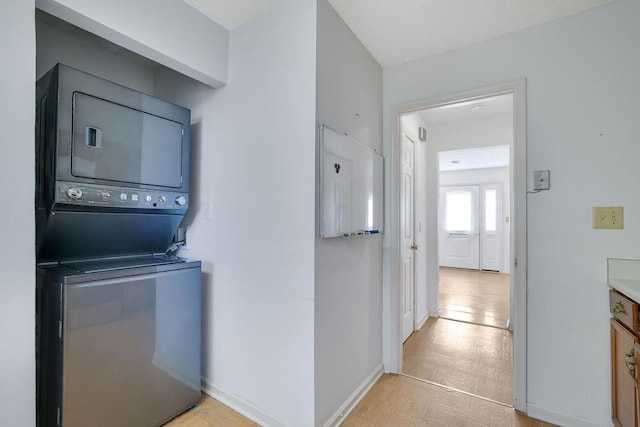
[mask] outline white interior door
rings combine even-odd
[[[402,267],[402,338],[403,342],[410,336],[414,329],[414,265],[415,261],[414,252],[416,248],[414,238],[414,146],[412,141],[403,135],[402,138],[402,190],[401,213],[401,223],[402,243],[401,247]]]
[[[482,209],[480,233],[480,269],[487,270],[501,271],[502,247],[502,193],[500,184],[494,184],[490,185],[481,185],[482,200],[481,201]]]
[[[479,214],[478,204],[479,194],[479,186],[464,186],[446,187],[442,186],[440,190],[440,203],[439,250],[440,266],[473,269],[480,269]]]

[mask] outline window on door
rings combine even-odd
[[[446,207],[445,214],[446,216],[445,225],[447,232],[470,232],[473,228],[472,192],[465,190],[457,190],[455,191],[448,191],[445,193],[446,201]]]
[[[484,189],[484,196],[485,217],[484,231],[496,232],[497,228],[497,189]]]

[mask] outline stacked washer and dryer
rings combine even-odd
[[[198,402],[201,388],[201,263],[171,256],[176,247],[178,230],[189,205],[190,111],[186,109],[60,64],[37,82],[36,111],[36,227],[37,287],[36,311],[37,419],[38,426],[132,426],[139,427],[160,425]]]

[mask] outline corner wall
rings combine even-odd
[[[461,49],[384,70],[385,150],[389,149],[392,139],[389,106],[483,87],[527,77],[527,166],[529,178],[534,169],[551,169],[551,190],[528,196],[528,260],[527,403],[529,414],[562,425],[611,425],[611,397],[606,257],[639,258],[640,223],[637,214],[640,210],[638,194],[640,146],[640,108],[638,104],[640,93],[637,72],[640,67],[640,50],[636,47],[640,34],[637,18],[640,14],[640,0],[622,0],[586,12]],[[625,230],[618,231],[594,230],[590,227],[592,206],[625,206]],[[554,212],[562,212],[561,220],[556,216]]]
[[[207,392],[264,425],[312,426],[314,418],[314,295],[315,131],[316,9],[314,0],[295,0],[235,29],[230,33],[229,82],[227,86],[206,92],[193,85],[180,85],[177,76],[163,72],[156,75],[156,87],[163,87],[162,96],[179,101],[192,110],[193,162],[193,188],[186,247],[180,255],[203,260],[203,385]]]
[[[10,197],[6,199],[5,208],[0,211],[0,221],[4,227],[3,243],[0,247],[0,268],[2,272],[0,310],[3,320],[0,324],[0,335],[3,341],[2,351],[0,355],[0,426],[35,426],[35,259],[34,174],[35,72],[35,25],[33,0],[4,0],[0,17],[0,53],[4,59],[0,84],[0,125],[3,130],[0,146],[0,180],[10,189]]]
[[[382,236],[361,236],[350,238],[320,239],[316,220],[315,249],[315,425],[320,426],[338,421],[344,406],[366,381],[382,371]],[[382,69],[326,0],[318,0],[316,117],[317,125],[324,124],[341,133],[345,133],[359,142],[382,152]]]

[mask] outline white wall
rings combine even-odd
[[[500,167],[496,168],[491,168],[467,170],[442,172],[439,175],[439,186],[466,185],[499,184],[502,197],[501,215],[498,219],[501,223],[501,237],[502,241],[501,250],[501,258],[500,273],[510,274],[510,260],[509,247],[510,237],[509,222],[505,219],[510,216],[510,176],[508,167]]]
[[[382,345],[382,236],[320,239],[316,224],[315,255],[315,363],[316,425],[322,425],[339,415],[337,411],[369,376],[381,369]],[[316,119],[318,124],[324,124],[380,152],[382,148],[382,69],[332,8],[326,0],[318,0]]]
[[[230,32],[229,85],[206,94],[193,85],[182,86],[171,73],[158,73],[156,81],[163,96],[180,101],[192,110],[195,178],[192,197],[195,207],[188,232],[188,244],[182,255],[203,260],[203,375],[207,391],[263,423],[274,425],[311,426],[314,419],[314,297],[315,134],[316,6],[314,0],[300,0],[287,3],[273,11]],[[211,220],[205,217],[210,203],[212,207]]]
[[[225,29],[182,1],[168,0],[138,0],[134,1],[122,0],[111,1],[91,0],[36,0],[38,8],[99,36],[213,87],[217,87],[227,82],[228,33]]]
[[[34,189],[35,49],[34,1],[26,0],[4,0],[0,17],[0,55],[4,58],[0,86],[0,125],[3,131],[0,147],[0,179],[11,191],[4,208],[0,212],[0,221],[4,226],[4,243],[0,247],[0,268],[2,272],[0,310],[3,320],[0,324],[0,335],[3,341],[0,357],[0,426],[35,426],[35,267]]]
[[[114,45],[56,18],[38,11],[36,15],[36,75],[39,79],[58,62],[148,94],[154,95],[154,67],[132,60],[133,55],[124,56]]]
[[[610,387],[609,336],[606,273],[606,257],[640,257],[640,225],[637,220],[640,203],[637,193],[640,171],[636,163],[640,156],[639,85],[636,71],[640,68],[640,51],[637,47],[640,31],[636,21],[640,13],[640,0],[623,0],[609,5],[462,49],[433,56],[384,71],[385,152],[389,152],[392,137],[389,107],[400,103],[478,88],[527,77],[527,170],[551,169],[552,190],[528,196],[528,266],[527,397],[529,413],[565,425],[577,425],[585,420],[598,425],[610,425]],[[623,231],[592,230],[591,225],[591,206],[624,206],[627,217]]]

